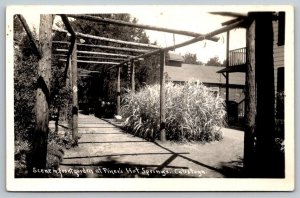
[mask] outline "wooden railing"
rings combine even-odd
[[[234,50],[230,50],[229,53],[229,66],[233,66],[242,65],[246,63],[246,49],[245,47],[243,48],[236,49]]]
[[[245,99],[244,99],[238,103],[238,119],[240,119],[244,118],[245,114]]]

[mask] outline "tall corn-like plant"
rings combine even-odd
[[[192,81],[183,85],[179,85],[171,83],[166,83],[166,130],[167,138],[171,140],[194,140],[204,142],[208,142],[221,139],[222,137],[220,132],[218,129],[223,126],[226,113],[224,106],[224,101],[222,98],[213,95],[208,88],[198,81]],[[126,119],[123,124],[125,129],[135,135],[146,138],[157,138],[159,130],[159,84],[147,86],[135,94],[129,93],[123,98],[121,112]]]

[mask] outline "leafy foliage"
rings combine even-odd
[[[117,73],[116,69],[108,70],[106,65],[88,64],[79,62],[77,67],[100,72],[98,74],[94,74],[87,78],[79,78],[78,84],[79,90],[78,95],[79,99],[79,103],[83,104],[83,103],[87,104],[89,108],[93,108],[98,105],[99,101],[108,101],[114,104],[116,103],[116,94],[117,96],[116,88],[117,80],[116,82]],[[85,34],[98,35],[102,37],[140,43],[149,43],[149,39],[143,29],[136,28],[111,24],[101,24],[94,22],[76,19],[76,20],[71,21],[74,30]],[[151,84],[157,82],[158,78],[158,69],[157,71],[158,58],[153,56],[144,60],[142,64],[138,63],[135,72],[136,87],[138,89],[146,84]],[[138,22],[136,18],[134,18],[128,14],[95,14],[94,16],[109,18],[134,23]],[[121,73],[121,89],[124,94],[124,90],[128,89],[129,84],[128,71],[128,66],[123,66]],[[85,44],[102,45],[107,45],[108,41],[103,41],[85,38],[80,40]],[[139,55],[140,53],[101,49],[101,52],[112,53],[119,53],[131,56]],[[60,40],[68,41],[69,37],[67,37],[65,33],[56,32],[53,40]],[[78,50],[99,52],[99,49],[88,46],[82,46],[78,45]],[[119,47],[130,47],[126,45],[115,43],[109,43],[110,46]],[[62,44],[55,44],[55,48],[67,48]],[[98,60],[93,58],[97,56],[92,56],[91,60]],[[134,48],[147,49],[143,47],[136,47]],[[59,27],[64,26],[61,24],[57,24]],[[112,61],[108,60],[102,59],[102,61]]]
[[[197,55],[195,54],[190,53],[186,53],[183,57],[184,59],[184,63],[189,64],[203,65],[203,64],[202,62],[197,60]]]
[[[224,102],[222,98],[214,96],[209,90],[209,89],[199,82],[190,82],[183,85],[179,85],[171,83],[166,83],[166,131],[167,139],[172,140],[194,140],[204,142],[208,142],[223,139],[218,127],[223,127],[226,112],[224,106]],[[152,137],[157,138],[160,125],[159,114],[160,110],[159,101],[159,85],[156,84],[151,86],[147,86],[134,94],[130,93],[125,96],[123,100],[123,104],[121,109],[122,113],[122,117],[127,118],[123,124],[126,130],[138,136],[152,139]]]
[[[35,95],[37,75],[37,57],[34,56],[29,39],[22,34],[19,22],[18,24],[16,19],[15,22],[15,31],[16,31],[14,39],[14,120],[15,136],[15,140],[23,139],[24,140],[31,140],[32,130],[34,129],[35,117],[34,107],[35,103]]]
[[[223,66],[219,59],[220,58],[216,56],[216,57],[211,58],[207,61],[206,65],[209,66]]]

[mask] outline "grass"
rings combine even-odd
[[[198,81],[194,81],[181,85],[170,83],[166,83],[166,135],[168,140],[194,140],[204,142],[208,142],[222,139],[222,135],[219,131],[220,127],[224,126],[226,113],[223,99],[213,94],[210,89]],[[160,127],[160,122],[159,118],[160,106],[159,95],[160,91],[160,87],[157,83],[156,85],[147,86],[134,94],[130,93],[123,98],[121,110],[122,117],[126,118],[123,125],[126,130],[140,137],[152,139],[153,138],[158,138],[158,134]]]

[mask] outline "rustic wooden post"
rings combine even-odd
[[[166,126],[165,109],[165,78],[164,74],[165,60],[165,53],[166,52],[162,51],[160,53],[160,139],[163,143],[164,142],[166,141],[165,124]]]
[[[131,59],[131,89],[132,93],[135,93],[135,66],[134,61],[135,60]]]
[[[28,170],[33,177],[43,177],[43,175],[37,174],[33,174],[33,168],[42,169],[46,168],[47,146],[48,133],[49,129],[48,127],[49,121],[49,97],[50,87],[51,65],[51,60],[52,44],[51,46],[52,38],[52,29],[53,15],[40,15],[40,19],[39,38],[40,49],[42,54],[41,58],[38,63],[38,78],[37,83],[36,102],[35,106],[36,116],[36,124],[33,141],[32,160],[32,170]]]
[[[229,49],[230,35],[230,31],[231,30],[227,31],[227,35],[226,48],[226,67],[229,67]],[[226,72],[226,97],[227,111],[228,109],[229,93],[229,72]]]
[[[247,38],[248,51],[246,81],[247,88],[246,95],[246,116],[245,139],[245,168],[250,168],[250,173],[256,177],[272,177],[277,174],[276,167],[276,162],[274,154],[274,130],[275,120],[274,107],[275,97],[274,90],[273,45],[273,37],[272,16],[272,12],[263,12],[259,13],[250,13],[249,16],[252,21],[248,29]]]
[[[277,172],[273,169],[277,165],[272,163],[275,161],[274,156],[274,147],[275,139],[274,141],[275,119],[275,109],[274,76],[273,42],[273,31],[272,20],[273,16],[272,12],[266,12],[264,13],[257,13],[256,20],[256,55],[256,71],[257,101],[256,133],[257,137],[257,141],[256,148],[258,161],[262,163],[259,167],[260,172],[258,172],[259,176],[266,177],[271,177]]]
[[[120,80],[121,66],[118,66],[117,75],[117,115],[120,115],[120,99],[121,101],[120,97],[121,93],[120,95]]]
[[[247,48],[246,61],[246,72],[245,95],[245,123],[244,146],[244,170],[246,175],[250,176],[254,176],[254,134],[255,130],[256,108],[256,98],[255,75],[256,66],[255,55],[256,51],[255,46],[255,21],[253,20],[247,30],[246,43]]]
[[[72,78],[73,74],[72,73],[72,60],[71,62],[72,56],[70,56],[69,59],[69,61],[67,61],[68,65],[67,69],[66,82],[66,86],[68,89],[68,93],[69,91],[70,95],[68,95],[67,113],[67,117],[68,127],[71,131],[72,132],[73,132],[72,127],[73,129],[73,123],[72,119],[73,119],[72,115],[73,97],[72,82],[73,84]]]
[[[77,144],[78,136],[78,92],[77,81],[78,77],[77,66],[77,54],[76,49],[77,51],[77,45],[75,40],[74,48],[73,48],[71,65],[72,75],[72,137],[74,141],[75,144]]]

